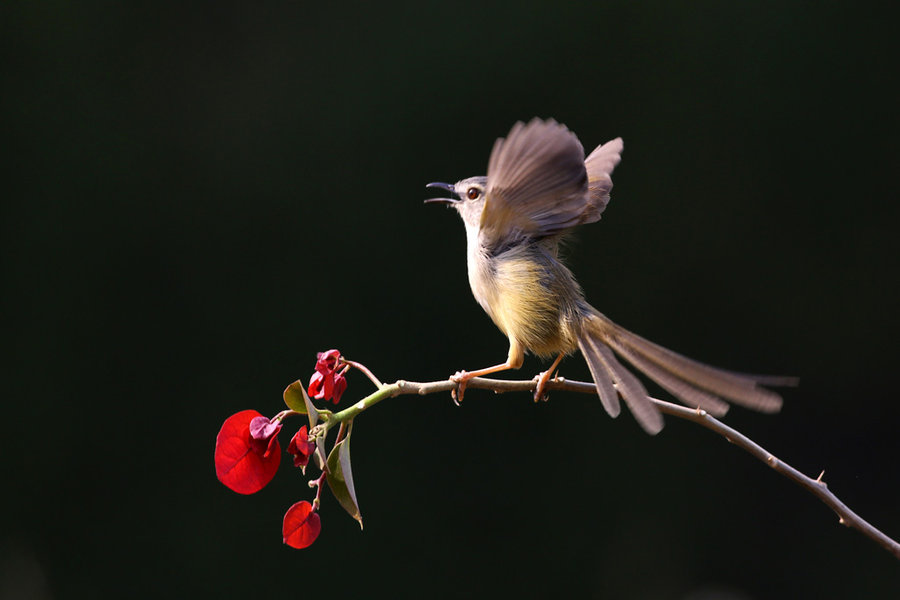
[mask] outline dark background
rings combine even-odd
[[[626,140],[612,201],[602,221],[581,231],[569,260],[593,304],[626,327],[696,358],[732,369],[800,375],[801,388],[786,391],[784,412],[770,417],[735,408],[725,420],[807,474],[819,474],[858,513],[894,537],[900,536],[900,411],[897,394],[898,152],[896,23],[889,11],[857,2],[603,2],[557,5],[526,1],[510,6],[420,1],[404,5],[214,3],[186,8],[153,3],[26,3],[2,8],[3,89],[2,328],[2,594],[9,598],[188,597],[564,596],[622,598],[896,598],[900,592],[900,563],[870,540],[842,526],[824,504],[724,440],[692,424],[669,418],[662,435],[648,438],[627,414],[611,421],[594,397],[560,393],[538,406],[526,396],[471,391],[460,409],[445,396],[395,398],[359,417],[354,430],[354,467],[365,532],[324,494],[321,537],[305,552],[282,546],[279,527],[287,506],[313,496],[286,459],[275,482],[254,497],[237,496],[216,481],[212,458],[215,434],[226,416],[247,407],[274,415],[288,382],[311,375],[316,351],[336,347],[384,379],[433,380],[503,360],[507,344],[470,296],[465,275],[464,232],[454,213],[422,205],[425,183],[483,173],[491,146],[516,120],[552,116],[575,130],[587,149],[618,135]],[[346,403],[370,393],[368,381],[353,373]],[[588,370],[577,357],[564,362],[563,375],[586,379]],[[532,377],[542,365],[530,358],[520,376]]]

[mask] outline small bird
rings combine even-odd
[[[622,328],[587,303],[575,277],[559,258],[559,242],[576,226],[598,221],[610,198],[612,172],[621,159],[623,142],[619,137],[597,147],[586,159],[579,139],[562,124],[536,118],[528,123],[516,122],[507,137],[495,140],[486,176],[469,177],[454,184],[430,183],[425,187],[447,190],[454,197],[428,199],[425,203],[445,203],[458,210],[466,229],[468,278],[473,295],[511,344],[506,362],[474,371],[460,371],[450,378],[458,384],[457,397],[461,399],[470,378],[522,367],[525,351],[555,362],[538,377],[534,400],[545,398],[545,387],[563,358],[579,349],[587,363],[604,409],[614,418],[620,413],[620,395],[641,427],[652,436],[663,428],[663,419],[641,381],[618,361],[616,354],[688,406],[703,409],[715,417],[727,413],[727,401],[768,414],[780,410],[783,401],[778,394],[761,386],[796,386],[796,378],[737,373],[705,365],[660,346]]]

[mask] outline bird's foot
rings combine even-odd
[[[551,379],[554,370],[548,370],[541,373],[536,377],[536,381],[537,381],[534,394],[534,402],[542,401],[549,401],[549,393],[546,389],[547,385]]]
[[[450,392],[454,403],[458,406],[462,401],[468,381],[474,376],[462,370],[457,372],[448,379],[457,384],[457,387]]]

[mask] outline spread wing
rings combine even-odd
[[[514,125],[507,138],[496,141],[489,161],[485,203],[481,217],[481,230],[482,240],[488,248],[495,248],[521,235],[539,237],[553,234],[583,223],[595,213],[588,189],[588,176],[585,168],[583,148],[576,136],[564,126],[553,120],[534,119],[526,125],[520,122]]]
[[[585,161],[585,166],[587,171],[590,202],[590,208],[586,210],[584,223],[597,222],[610,199],[610,192],[613,186],[611,175],[613,170],[621,160],[621,153],[623,149],[623,142],[621,138],[617,138],[595,148]]]

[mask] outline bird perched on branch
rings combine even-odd
[[[762,412],[778,412],[783,402],[778,394],[762,386],[796,385],[796,378],[735,373],[705,365],[660,346],[622,328],[587,303],[579,283],[558,257],[559,241],[576,226],[598,221],[610,198],[611,173],[622,157],[623,142],[619,137],[598,147],[586,158],[578,138],[561,123],[536,119],[515,124],[506,138],[496,140],[488,164],[487,176],[470,177],[454,184],[430,183],[427,187],[445,189],[454,197],[429,199],[425,202],[448,204],[458,211],[466,227],[468,276],[474,297],[509,340],[510,348],[506,362],[478,370],[457,372],[451,379],[458,384],[457,397],[461,400],[467,381],[475,377],[521,367],[526,350],[545,359],[555,358],[550,368],[539,376],[534,400],[543,398],[546,385],[564,356],[579,350],[586,360],[605,410],[614,417],[620,414],[620,396],[644,430],[653,435],[663,428],[663,419],[640,380],[619,361],[618,355],[687,405],[721,417],[728,409],[727,401]]]

